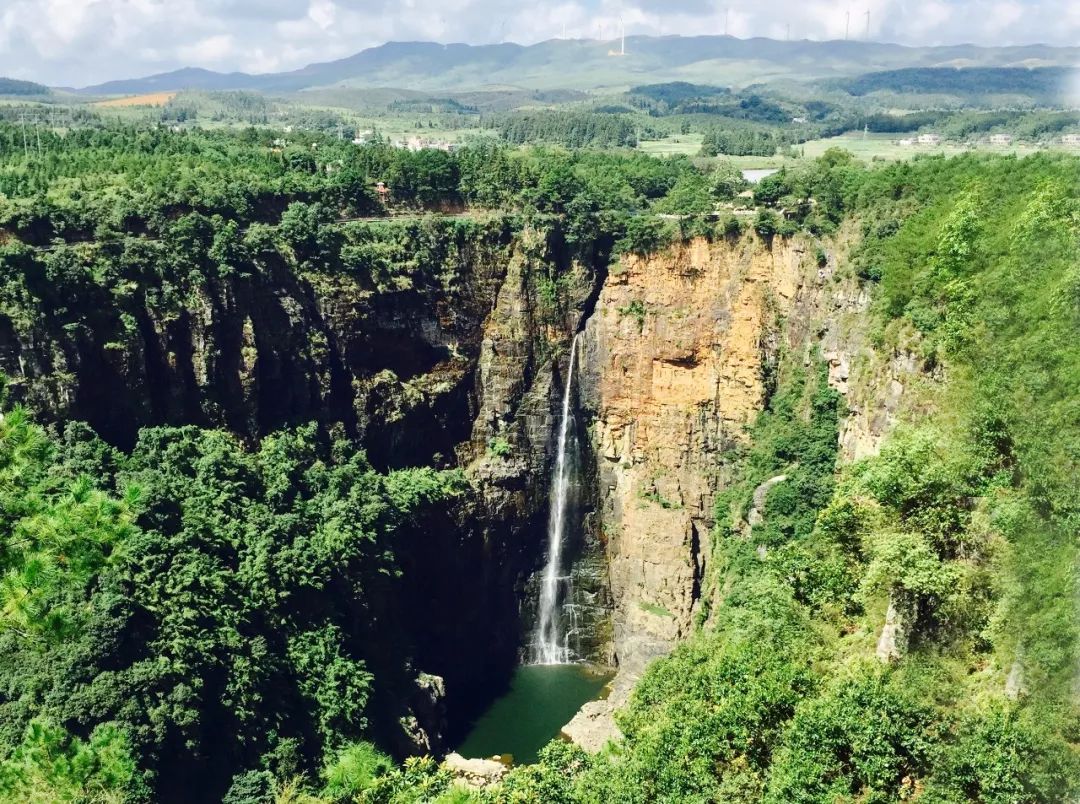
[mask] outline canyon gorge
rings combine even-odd
[[[425,465],[464,470],[469,493],[426,517],[400,553],[401,577],[393,606],[401,609],[418,682],[405,707],[386,713],[384,727],[401,753],[445,752],[518,662],[538,658],[529,640],[547,626],[535,621],[544,583],[549,503],[562,414],[573,403],[574,474],[564,558],[575,625],[561,656],[618,669],[607,698],[586,704],[564,731],[591,751],[619,734],[612,717],[650,661],[667,653],[710,615],[710,598],[719,593],[709,572],[718,493],[731,481],[730,453],[748,441],[748,430],[784,376],[782,363],[827,364],[829,383],[845,400],[840,426],[841,461],[870,455],[899,413],[905,386],[927,380],[913,354],[878,355],[867,339],[868,295],[845,261],[845,232],[822,245],[808,237],[765,240],[752,233],[725,239],[693,238],[649,253],[610,258],[610,243],[596,242],[586,255],[569,253],[557,224],[515,226],[508,219],[492,218],[463,225],[432,219],[408,236],[440,245],[431,262],[375,283],[313,267],[296,275],[271,259],[258,277],[214,278],[169,302],[163,287],[142,287],[114,297],[52,298],[41,288],[41,315],[0,320],[0,365],[9,377],[9,393],[58,425],[84,419],[114,445],[130,447],[140,427],[169,423],[224,427],[246,441],[312,419],[362,440],[372,465],[383,471]],[[576,387],[570,391],[572,355],[577,361]]]

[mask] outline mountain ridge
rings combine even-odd
[[[118,95],[185,89],[291,92],[338,86],[361,88],[388,86],[425,90],[468,89],[495,83],[534,89],[566,88],[591,89],[623,87],[642,82],[681,80],[742,85],[784,78],[823,78],[851,76],[866,72],[917,67],[1006,67],[1073,66],[1080,61],[1080,47],[1061,47],[1038,44],[992,47],[965,44],[924,47],[847,40],[798,41],[712,36],[627,36],[627,55],[615,56],[612,41],[551,39],[531,45],[508,43],[473,45],[461,43],[389,42],[339,59],[311,64],[295,70],[273,73],[220,72],[193,66],[138,78],[115,80],[78,89],[81,95]]]

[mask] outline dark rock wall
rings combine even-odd
[[[27,278],[22,298],[5,298],[0,306],[0,369],[8,375],[10,397],[28,404],[46,422],[87,421],[105,439],[125,449],[133,444],[140,428],[159,424],[193,424],[226,428],[251,441],[279,428],[314,420],[359,438],[377,469],[430,465],[465,468],[473,493],[404,533],[396,553],[403,572],[395,599],[386,603],[401,619],[417,669],[445,677],[450,731],[488,701],[516,664],[531,610],[528,580],[543,561],[552,441],[569,339],[598,293],[606,257],[599,248],[586,258],[570,258],[556,227],[513,231],[506,223],[479,229],[440,264],[380,281],[339,272],[301,271],[278,262],[257,276],[214,277],[181,288],[133,287],[109,290],[88,284],[80,294],[59,298]],[[591,580],[589,595],[603,602],[606,577]],[[595,503],[590,492],[583,501],[583,518]]]

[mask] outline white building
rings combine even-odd
[[[1009,145],[1012,141],[1012,134],[994,134],[989,137],[989,142],[994,145]]]
[[[941,143],[942,139],[940,135],[934,133],[920,134],[917,139],[920,145],[937,145]]]
[[[1080,134],[1067,134],[1062,136],[1061,140],[1063,144],[1067,145],[1076,146],[1080,146]]]

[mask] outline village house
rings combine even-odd
[[[425,150],[440,150],[449,153],[455,152],[459,146],[446,140],[432,140],[414,135],[412,135],[403,140],[399,139],[395,140],[391,143],[393,147],[404,149],[414,152]]]

